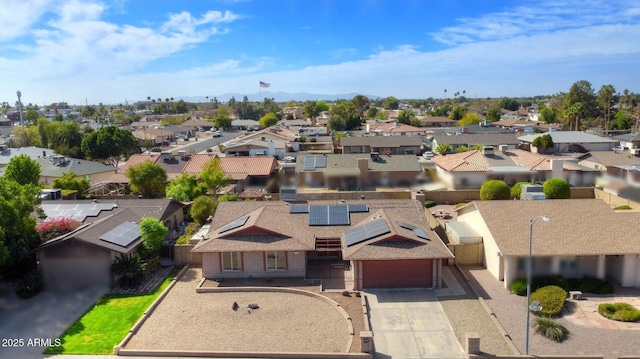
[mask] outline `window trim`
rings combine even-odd
[[[280,271],[287,270],[287,252],[285,251],[265,251],[264,259],[265,261],[265,270],[268,271]],[[275,264],[275,268],[270,268],[269,265],[269,256],[270,254],[274,255]],[[282,253],[282,263],[279,263],[278,258],[278,253]],[[282,267],[279,267],[279,264],[282,264]]]
[[[243,269],[243,257],[242,252],[238,252],[236,251],[234,252],[221,252],[221,267],[222,271],[229,272],[233,272],[242,271]],[[229,254],[229,260],[231,260],[231,264],[230,269],[226,269],[225,266],[225,255]],[[238,256],[239,263],[234,263],[234,257]]]

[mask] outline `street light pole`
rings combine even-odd
[[[527,307],[526,312],[526,324],[525,347],[525,355],[529,355],[529,347],[530,315],[530,308],[529,306],[531,293],[532,261],[532,251],[533,229],[533,225],[539,218],[546,222],[550,221],[549,217],[542,215],[543,216],[538,216],[530,220],[529,237],[529,248],[527,266],[527,296],[526,303]]]

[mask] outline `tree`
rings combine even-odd
[[[564,179],[558,178],[553,178],[546,180],[543,184],[543,191],[548,199],[569,199],[571,196],[571,191],[570,186]]]
[[[65,190],[70,190],[77,191],[78,194],[82,195],[90,186],[90,181],[86,178],[77,178],[77,175],[72,171],[63,173],[62,177],[53,180],[53,187]]]
[[[633,122],[632,121],[627,115],[624,111],[620,111],[615,114],[614,118],[615,122],[615,127],[618,129],[625,129],[623,130],[629,129],[633,126]]]
[[[316,102],[316,106],[317,108],[320,112],[329,111],[330,107],[329,106],[325,101],[321,100],[320,100]]]
[[[456,153],[461,153],[469,151],[469,148],[465,146],[461,146],[457,148],[456,149]]]
[[[499,108],[495,107],[492,107],[487,110],[486,119],[488,121],[495,122],[500,120],[501,116],[501,112]]]
[[[569,125],[570,130],[579,131],[580,117],[581,110],[583,106],[581,102],[576,102],[571,105],[563,110],[563,115],[564,123]]]
[[[484,182],[480,190],[480,196],[481,200],[506,200],[510,199],[511,191],[509,187],[505,182],[498,180],[489,180]]]
[[[168,232],[168,228],[158,219],[151,217],[145,217],[140,223],[140,234],[142,238],[142,243],[144,248],[147,253],[147,257],[154,257],[158,255],[164,241],[166,240]]]
[[[106,164],[116,167],[119,160],[122,156],[129,156],[135,153],[139,153],[140,149],[135,138],[129,130],[123,129],[113,126],[109,126],[87,134],[83,138],[81,144],[82,151],[88,159],[103,161]]]
[[[191,217],[200,225],[204,224],[208,218],[214,214],[216,208],[216,204],[212,198],[206,195],[204,196],[197,197],[191,207],[190,212]]]
[[[442,155],[446,155],[448,153],[452,151],[451,145],[444,143],[437,146],[434,151],[438,154]]]
[[[149,159],[144,162],[133,166],[126,170],[126,175],[129,179],[129,183],[132,191],[141,195],[145,198],[153,198],[165,195],[165,189],[167,181],[167,175],[165,170],[162,166],[152,163]]]
[[[398,115],[398,122],[401,123],[406,124],[410,124],[411,120],[415,117],[415,114],[410,110],[406,109],[401,111],[400,112]]]
[[[455,121],[461,120],[465,114],[466,112],[466,107],[461,105],[456,105],[451,111],[449,118]]]
[[[328,121],[327,126],[330,131],[345,131],[346,129],[346,123],[344,119],[339,115],[331,115]]]
[[[225,174],[221,166],[220,160],[218,157],[214,157],[203,166],[203,170],[200,174],[200,178],[203,182],[206,188],[214,194],[221,188],[227,185],[231,180],[229,176]]]
[[[391,96],[386,98],[385,98],[383,106],[384,109],[389,110],[394,110],[398,109],[399,105],[399,103],[397,99],[395,97]]]
[[[34,109],[30,109],[26,111],[24,115],[24,119],[25,125],[29,124],[31,125],[35,125],[40,117],[39,113]]]
[[[41,223],[35,227],[35,230],[38,235],[41,242],[43,243],[49,240],[70,232],[78,228],[82,223],[79,221],[71,219],[64,217],[49,219]]]
[[[355,108],[361,118],[363,118],[366,110],[368,109],[369,105],[369,98],[363,95],[357,95],[355,96],[354,96],[352,100],[351,100],[354,105]]]
[[[549,124],[556,123],[557,119],[557,112],[555,108],[543,104],[541,105],[540,106],[540,119],[546,123]]]
[[[217,128],[225,129],[225,130],[231,127],[232,120],[231,119],[227,114],[219,113],[214,118],[214,123]]]
[[[278,118],[275,113],[271,112],[269,112],[260,118],[259,122],[262,127],[265,128],[273,126],[278,122]]]
[[[15,276],[26,272],[35,261],[31,262],[32,256],[29,252],[39,244],[38,236],[35,231],[36,218],[30,215],[36,210],[36,206],[40,203],[40,188],[31,183],[21,185],[17,182],[10,179],[6,175],[0,177],[0,272],[8,276]]]
[[[538,152],[541,153],[545,152],[545,150],[555,147],[551,135],[547,133],[548,134],[542,135],[537,137],[533,140],[532,145],[538,148]]]
[[[34,160],[33,160],[26,154],[22,154],[12,158],[7,165],[4,174],[7,179],[14,181],[21,185],[29,184],[38,185],[40,176],[40,164]]]
[[[36,126],[31,126],[25,127],[19,126],[15,126],[12,131],[12,135],[15,135],[12,141],[14,147],[18,147],[41,146],[41,140]]]
[[[582,104],[573,118],[575,121],[575,131],[580,130],[580,121],[586,119],[591,119],[596,118],[598,113],[596,97],[590,83],[584,79],[573,84],[563,100],[563,110],[566,110],[578,103]]]
[[[606,131],[610,129],[611,114],[612,106],[613,96],[615,92],[615,88],[610,84],[608,85],[603,85],[598,92],[597,101],[602,114],[603,113],[605,134],[607,133]]]
[[[511,189],[510,195],[511,193],[511,198],[520,198],[522,189],[522,185],[528,185],[532,183],[530,182],[525,182],[519,182],[515,183]]]
[[[474,112],[469,112],[464,114],[464,115],[460,120],[457,125],[460,126],[465,126],[473,124],[478,124],[480,123],[482,119],[480,115]]]
[[[200,196],[205,194],[207,190],[205,184],[199,184],[196,176],[182,172],[181,176],[171,181],[166,188],[166,198],[172,198],[178,201],[185,202],[191,201]]]
[[[504,109],[507,109],[513,111],[517,111],[520,106],[519,102],[513,99],[509,98],[502,98],[499,103],[499,106]]]
[[[302,108],[302,112],[306,117],[311,119],[312,123],[316,123],[315,122],[316,117],[320,114],[320,112],[315,101],[307,101],[303,104]]]
[[[343,101],[333,106],[330,111],[330,115],[337,115],[341,117],[345,122],[346,129],[349,130],[359,129],[361,125],[361,118],[353,103],[349,101]]]
[[[370,106],[367,111],[366,117],[370,119],[375,118],[378,112],[378,108],[374,106]]]

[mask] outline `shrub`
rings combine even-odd
[[[198,230],[200,227],[197,223],[193,222],[192,222],[187,225],[185,229],[185,233],[178,238],[176,242],[176,244],[188,244],[193,236]]]
[[[559,324],[553,320],[548,318],[537,318],[534,323],[535,332],[540,334],[544,336],[549,339],[553,340],[557,342],[562,342],[567,338],[569,331],[563,326]]]
[[[560,178],[551,178],[543,183],[543,191],[548,199],[570,199],[571,195],[570,185],[564,180]]]
[[[205,223],[209,216],[212,216],[215,212],[216,204],[212,198],[207,196],[201,196],[197,197],[191,207],[190,213],[194,220],[200,225]]]
[[[516,182],[511,189],[511,198],[516,198],[520,199],[522,189],[521,186],[531,184],[531,182]]]
[[[481,200],[506,200],[510,199],[510,189],[508,185],[504,182],[499,180],[488,180],[481,185],[480,194]]]
[[[613,293],[614,288],[612,283],[602,280],[595,278],[588,277],[584,277],[579,280],[579,285],[578,289],[583,292],[587,293],[602,294],[606,294]]]
[[[511,284],[510,289],[513,293],[521,296],[526,295],[527,286],[526,279],[517,279]]]
[[[21,298],[26,299],[30,298],[34,296],[40,292],[44,288],[44,284],[41,272],[37,269],[33,269],[25,274],[21,280],[16,290],[17,295]]]
[[[626,322],[634,322],[640,320],[640,310],[626,303],[621,302],[612,304],[608,303],[603,303],[598,306],[598,313],[603,316],[611,320]]]
[[[430,208],[431,207],[436,206],[436,202],[432,200],[425,200],[424,204],[426,208]]]
[[[35,230],[39,237],[41,242],[45,242],[49,240],[70,232],[74,230],[79,227],[82,223],[76,220],[71,219],[64,217],[54,218],[43,222],[36,226]]]
[[[614,210],[631,210],[632,208],[630,206],[626,205],[622,205],[622,206],[615,207]]]
[[[560,287],[552,285],[540,288],[531,294],[531,303],[537,300],[539,301],[542,308],[540,311],[534,312],[537,316],[546,317],[557,317],[562,311],[567,294],[565,290]]]
[[[532,279],[532,291],[536,291],[540,288],[548,286],[557,286],[561,288],[566,291],[570,290],[569,289],[569,285],[568,281],[564,277],[559,275],[553,276],[537,276]]]

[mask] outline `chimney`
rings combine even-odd
[[[550,160],[552,176],[554,178],[564,178],[563,175],[563,165],[564,161],[559,159],[553,159],[551,160]]]
[[[47,155],[45,150],[43,150],[43,156],[45,159]]]

